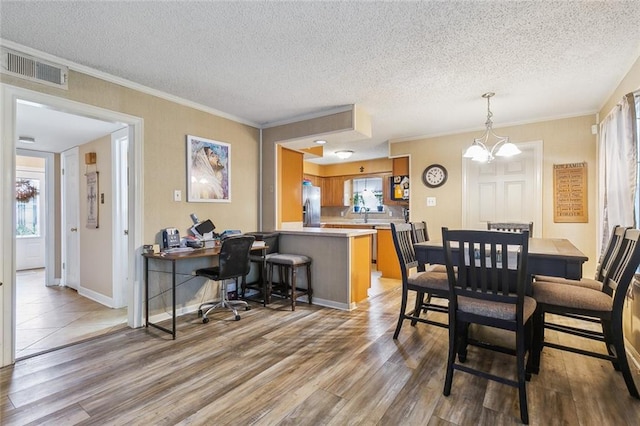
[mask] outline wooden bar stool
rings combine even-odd
[[[312,304],[311,265],[312,259],[306,255],[288,254],[281,254],[275,254],[267,259],[268,278],[267,303],[270,303],[272,293],[285,297],[290,297],[292,310],[295,311],[295,305],[297,297],[307,294],[309,304]],[[307,288],[301,288],[296,286],[297,269],[306,266],[307,276]],[[278,274],[280,282],[274,287],[273,278],[274,266],[278,266]]]

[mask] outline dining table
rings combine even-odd
[[[554,238],[530,238],[529,241],[527,262],[530,275],[546,275],[578,280],[582,278],[582,265],[589,260],[587,256],[571,243],[568,239]],[[431,240],[414,244],[415,255],[421,269],[427,264],[445,264],[443,245],[442,241]]]

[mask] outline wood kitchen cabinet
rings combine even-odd
[[[322,182],[323,178],[319,176],[307,174],[303,174],[303,179],[310,181],[312,186],[322,187]]]
[[[344,206],[344,186],[345,176],[333,176],[323,178],[321,196],[321,206]]]

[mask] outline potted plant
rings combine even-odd
[[[381,193],[376,193],[375,195],[377,199],[378,203],[377,208],[378,212],[382,212],[384,207],[383,204],[383,194]]]
[[[354,212],[359,212],[360,208],[360,204],[361,198],[359,194],[359,193],[355,192],[353,196],[353,200]]]

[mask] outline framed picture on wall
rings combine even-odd
[[[231,148],[230,144],[194,136],[187,135],[187,184],[188,202],[231,202],[230,190],[231,184],[230,155]]]
[[[86,173],[87,185],[87,222],[86,227],[90,229],[97,229],[99,225],[98,190],[99,192],[99,172],[95,171]]]

